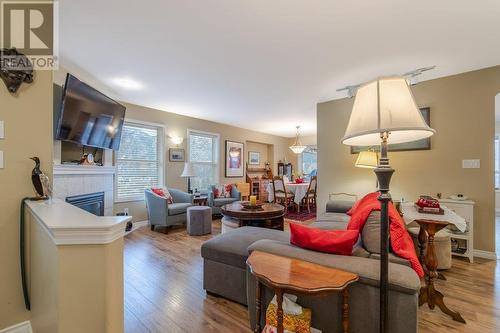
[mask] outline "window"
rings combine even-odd
[[[496,190],[500,189],[500,148],[499,137],[495,137],[494,145],[495,153],[495,188]]]
[[[309,147],[302,153],[301,158],[301,170],[304,175],[307,176],[311,175],[312,172],[315,176],[316,175],[317,165],[317,152],[316,148],[310,147]]]
[[[196,176],[191,178],[191,189],[196,189],[200,191],[206,191],[209,185],[218,184],[219,166],[218,168],[219,152],[219,135],[217,134],[188,130],[188,151],[189,161],[193,165],[193,170]]]
[[[125,201],[142,200],[144,197],[144,189],[162,184],[163,178],[163,128],[158,126],[146,125],[136,123],[126,122],[123,127],[120,148],[116,154],[115,201]]]

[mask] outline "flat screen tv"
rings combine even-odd
[[[119,149],[122,130],[126,108],[122,105],[81,81],[72,75],[68,73],[63,90],[61,107],[56,125],[56,139],[74,142],[86,146],[90,146],[100,148],[117,150]]]

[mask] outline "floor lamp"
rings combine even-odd
[[[381,240],[380,249],[381,253],[380,268],[380,320],[379,325],[381,333],[388,333],[388,255],[389,227],[388,204],[391,199],[389,192],[390,180],[394,171],[390,166],[387,154],[389,137],[391,143],[395,144],[415,141],[427,138],[433,135],[435,131],[427,125],[420,112],[405,78],[397,76],[380,78],[362,85],[358,88],[349,122],[342,143],[351,146],[367,146],[380,145],[380,158],[377,166],[374,170],[378,180],[380,194],[379,199],[381,206],[381,226],[380,230]]]

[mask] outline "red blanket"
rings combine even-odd
[[[413,243],[412,239],[405,227],[403,220],[392,203],[389,203],[390,235],[390,240],[393,252],[398,256],[408,260],[419,277],[424,277],[424,271],[418,259]],[[360,200],[352,213],[351,218],[347,226],[347,230],[356,230],[360,233],[363,228],[365,223],[371,212],[375,210],[380,210],[381,205],[378,200],[379,192],[375,192],[367,195]]]

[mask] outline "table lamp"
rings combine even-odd
[[[380,78],[362,85],[358,88],[349,122],[342,143],[347,145],[364,146],[376,145],[380,144],[380,159],[377,166],[374,170],[378,180],[380,193],[379,200],[381,204],[381,222],[380,231],[381,235],[380,286],[380,320],[379,325],[381,333],[387,332],[388,324],[388,247],[389,227],[388,204],[391,199],[389,192],[390,179],[395,170],[390,167],[387,154],[389,141],[394,144],[415,141],[427,138],[433,135],[435,131],[427,125],[418,108],[405,77],[396,76]]]
[[[187,162],[186,162],[184,166],[183,173],[182,171],[181,177],[185,177],[187,178],[188,186],[188,192],[191,193],[191,190],[190,177],[194,177],[195,175],[194,170],[191,163]]]
[[[367,150],[369,151],[361,151],[358,155],[358,157],[355,163],[355,167],[366,168],[375,169],[378,165],[378,157],[376,152],[372,150]]]

